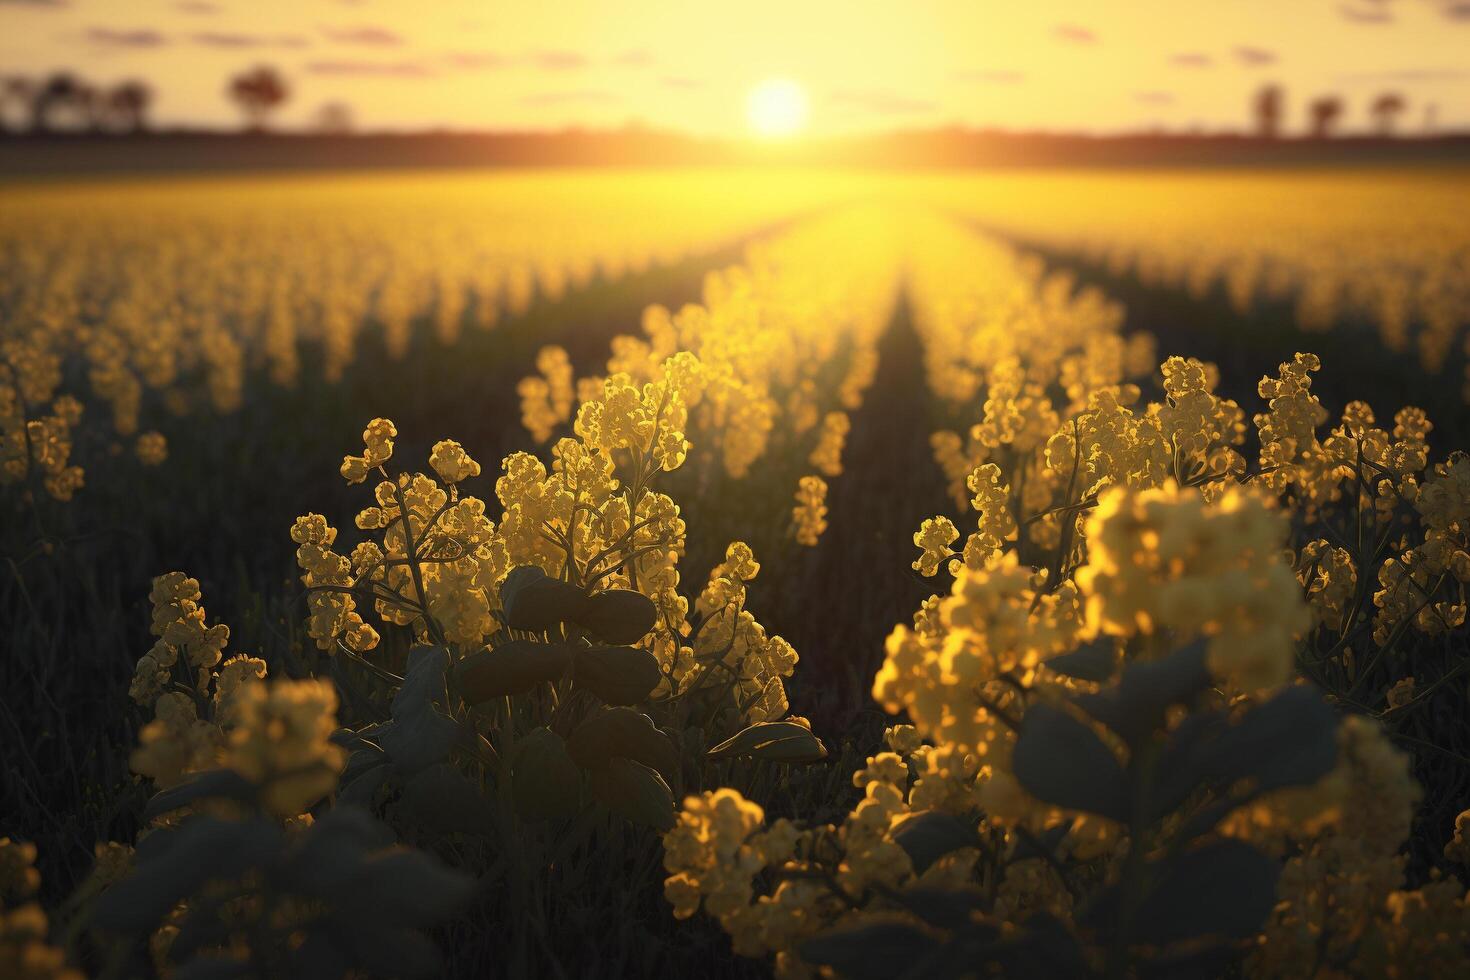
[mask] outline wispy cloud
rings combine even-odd
[[[1470,3],[1463,0],[1453,0],[1453,2],[1441,2],[1440,7],[1441,14],[1450,20],[1461,21],[1470,21]]]
[[[1361,0],[1351,3],[1338,3],[1337,10],[1340,16],[1349,21],[1362,24],[1378,25],[1392,23],[1395,19],[1393,12],[1383,3],[1365,2]]]
[[[6,5],[39,8],[62,9],[71,6],[70,0],[0,0],[0,6]]]
[[[330,40],[337,43],[373,46],[399,46],[405,43],[403,36],[388,28],[375,25],[359,25],[342,27],[322,26],[320,32]]]
[[[1059,24],[1052,29],[1053,36],[1059,39],[1070,43],[1090,45],[1097,43],[1100,39],[1096,32],[1088,28],[1073,24]]]
[[[885,90],[861,90],[857,91],[840,91],[832,93],[828,100],[832,105],[886,115],[916,114],[933,110],[937,104],[933,101],[909,96]]]
[[[976,69],[974,70],[963,70],[955,72],[953,77],[959,81],[993,84],[1014,84],[1024,81],[1027,77],[1025,72],[1009,69]]]
[[[1454,68],[1418,68],[1396,70],[1365,72],[1343,73],[1336,76],[1337,80],[1343,82],[1398,82],[1402,83],[1444,81],[1470,79],[1470,70]]]
[[[1251,67],[1257,67],[1275,64],[1279,59],[1275,52],[1264,48],[1243,45],[1239,45],[1233,48],[1233,56],[1238,63]]]
[[[504,68],[511,64],[511,59],[500,52],[487,50],[481,51],[463,51],[451,52],[445,56],[445,61],[454,68],[465,70],[496,70]]]
[[[651,52],[641,49],[636,49],[623,52],[615,56],[612,60],[615,66],[627,68],[644,68],[651,67],[655,62],[655,58]]]
[[[307,63],[305,70],[311,74],[329,76],[350,76],[419,79],[431,77],[433,73],[429,68],[420,62],[404,60],[398,61],[352,60],[321,60]]]
[[[574,51],[562,50],[542,50],[533,52],[529,56],[529,61],[534,67],[547,71],[568,71],[581,69],[587,66],[589,59],[583,54]]]
[[[702,87],[702,83],[696,79],[683,76],[664,76],[659,79],[659,84],[666,88],[678,90],[692,90]]]
[[[207,0],[180,0],[173,4],[174,9],[183,13],[197,15],[208,16],[221,13],[223,9],[221,5]]]
[[[581,104],[605,104],[618,101],[618,97],[612,92],[601,89],[582,89],[576,90],[540,92],[524,96],[519,100],[523,105],[541,107]]]
[[[189,39],[194,43],[202,46],[229,49],[256,49],[267,48],[298,49],[310,46],[311,40],[301,35],[270,35],[245,32],[211,31],[193,33]]]
[[[1152,106],[1167,106],[1176,103],[1176,97],[1173,92],[1158,90],[1135,92],[1133,97],[1135,101],[1141,104]]]
[[[93,27],[86,29],[83,35],[87,42],[97,46],[128,48],[152,48],[162,46],[169,43],[167,36],[158,30],[151,28],[141,28],[123,29],[103,27]]]
[[[1204,68],[1213,66],[1214,58],[1208,54],[1200,52],[1184,52],[1172,55],[1169,62],[1177,67],[1194,68]]]

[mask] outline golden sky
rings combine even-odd
[[[1268,81],[1287,88],[1287,124],[1300,125],[1307,98],[1335,92],[1348,100],[1345,128],[1366,125],[1366,102],[1385,89],[1401,91],[1411,102],[1404,128],[1418,129],[1433,102],[1440,128],[1470,128],[1470,0],[1006,0],[756,0],[659,2],[552,0],[0,0],[0,63],[6,73],[38,74],[67,66],[102,84],[141,76],[158,90],[153,116],[161,123],[233,124],[239,117],[224,91],[230,74],[263,62],[280,67],[294,90],[278,124],[306,125],[325,102],[348,102],[362,127],[544,128],[617,126],[632,121],[727,137],[746,131],[745,97],[763,79],[790,79],[807,90],[813,134],[949,125],[1106,131],[1150,126],[1222,128],[1246,124],[1250,94]]]

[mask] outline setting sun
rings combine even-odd
[[[798,83],[788,79],[771,79],[760,83],[751,90],[747,99],[747,118],[751,131],[760,137],[775,138],[793,136],[806,128],[810,112],[809,101],[805,89]]]

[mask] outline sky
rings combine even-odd
[[[411,0],[0,0],[0,74],[37,76],[66,67],[101,85],[145,78],[157,92],[151,115],[157,124],[237,126],[241,114],[226,93],[230,76],[261,63],[277,67],[293,91],[275,122],[282,127],[309,126],[326,103],[348,103],[360,128],[550,129],[641,124],[715,136],[738,136],[748,131],[747,98],[754,86],[771,79],[790,79],[807,93],[810,133],[825,135],[949,125],[1102,132],[1158,127],[1216,130],[1247,126],[1252,94],[1268,82],[1284,86],[1288,128],[1304,127],[1308,99],[1334,93],[1347,100],[1343,129],[1366,128],[1368,102],[1383,91],[1400,91],[1410,103],[1400,128],[1421,130],[1432,105],[1436,128],[1470,128],[1470,0],[1005,0],[672,0]]]

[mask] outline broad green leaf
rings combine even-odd
[[[1099,814],[1126,823],[1129,811],[1127,778],[1115,755],[1088,726],[1056,707],[1042,703],[1031,706],[1025,715],[1013,753],[1013,770],[1022,787],[1040,800],[1063,808]]]
[[[589,691],[609,705],[624,706],[636,704],[646,699],[659,683],[661,676],[657,658],[647,650],[623,646],[619,647],[599,647],[578,649],[573,658],[574,685]]]
[[[673,793],[658,771],[629,758],[612,758],[607,765],[591,772],[589,783],[591,795],[614,813],[632,822],[652,827],[660,831],[669,831],[675,824]]]
[[[795,763],[816,762],[826,757],[827,751],[822,742],[806,727],[791,721],[757,722],[709,750],[707,756],[715,759],[731,757],[747,756],[768,761]]]
[[[564,740],[555,732],[543,727],[534,730],[517,742],[513,767],[513,795],[517,812],[523,820],[533,821],[569,817],[579,808],[582,773],[569,754]]]
[[[665,733],[658,729],[648,716],[627,707],[614,707],[598,712],[583,722],[567,741],[567,749],[572,759],[582,768],[595,771],[619,757],[635,760],[660,772],[668,781],[677,782],[680,761],[677,749]]]
[[[582,614],[587,597],[581,590],[567,582],[551,578],[539,566],[529,565],[516,567],[507,576],[499,589],[508,627],[535,632],[547,632],[566,622],[576,622]]]
[[[627,645],[637,643],[653,629],[657,619],[657,608],[649,598],[634,590],[614,589],[593,594],[586,600],[583,611],[577,620],[579,624],[606,643],[616,645]]]
[[[566,671],[571,659],[571,648],[562,643],[541,643],[523,639],[514,639],[491,648],[477,650],[454,664],[453,675],[456,688],[469,704],[480,704],[494,698],[527,693],[540,684],[557,681]]]

